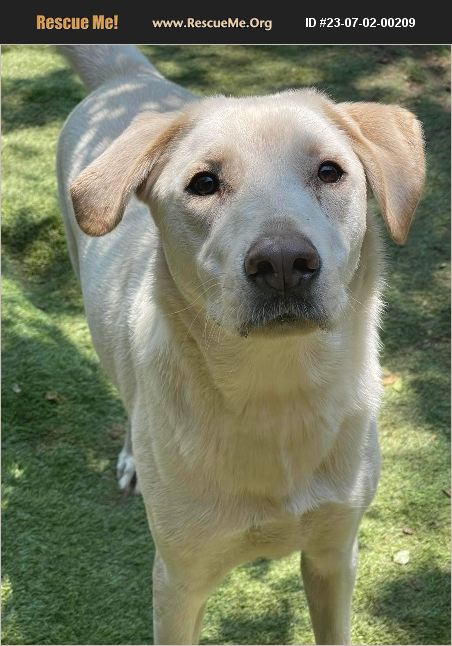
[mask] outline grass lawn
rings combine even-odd
[[[85,94],[79,82],[50,47],[11,47],[3,49],[3,451],[3,644],[152,644],[151,603],[151,573],[153,550],[141,498],[122,498],[115,483],[115,460],[121,446],[125,417],[118,396],[100,369],[90,341],[78,286],[70,267],[56,198],[55,149],[58,133],[69,112]],[[384,464],[378,494],[360,529],[361,560],[354,599],[353,642],[364,644],[450,644],[449,409],[449,248],[450,188],[449,48],[386,46],[339,47],[147,46],[142,50],[173,80],[200,94],[261,93],[314,84],[339,100],[371,100],[397,102],[415,111],[424,123],[428,158],[428,183],[407,244],[403,249],[387,242],[388,268],[387,308],[383,326],[385,390],[380,426]],[[234,570],[209,602],[202,635],[202,643],[269,644],[312,643],[313,637],[299,575],[298,554],[279,561],[261,561]],[[409,550],[409,562],[403,566],[392,559],[398,550]]]

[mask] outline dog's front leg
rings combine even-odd
[[[301,561],[302,575],[315,636],[316,644],[342,645],[351,643],[350,631],[351,615],[351,602],[357,564],[357,543],[356,538],[348,547],[337,549],[331,549],[314,553],[303,553]]]
[[[154,627],[154,644],[198,644],[199,637],[206,601],[212,589],[216,585],[207,577],[201,577],[202,583],[198,577],[194,578],[192,572],[174,571],[167,568],[161,556],[156,552],[153,571],[153,605]]]

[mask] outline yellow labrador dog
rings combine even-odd
[[[425,180],[421,124],[404,108],[373,103],[336,103],[314,89],[289,91],[268,96],[196,98],[164,78],[135,48],[127,46],[69,46],[61,48],[92,93],[69,115],[58,144],[58,171],[61,202],[71,259],[80,279],[91,336],[104,368],[118,388],[130,420],[131,431],[118,462],[120,488],[134,488],[137,474],[156,548],[153,579],[155,643],[192,645],[198,642],[206,599],[233,567],[260,557],[278,558],[300,549],[302,575],[317,644],[349,644],[351,603],[357,560],[357,528],[375,492],[380,468],[376,421],[380,395],[378,340],[381,280],[381,255],[378,227],[367,207],[367,182],[378,202],[389,233],[398,244],[404,241]]]

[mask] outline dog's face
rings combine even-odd
[[[240,334],[302,330],[333,322],[347,302],[347,286],[355,270],[366,225],[366,181],[362,165],[345,134],[310,107],[281,97],[219,100],[207,101],[183,137],[173,144],[171,154],[156,180],[149,183],[147,197],[160,230],[167,260],[173,277],[189,302],[201,294],[208,316],[231,332]]]
[[[188,304],[196,301],[208,317],[231,333],[242,335],[304,333],[316,328],[332,328],[348,304],[348,288],[360,260],[360,252],[366,228],[366,178],[376,194],[391,233],[398,243],[404,240],[425,178],[421,129],[414,116],[398,107],[369,104],[344,104],[338,107],[320,94],[306,91],[240,99],[212,98],[200,102],[175,118],[143,116],[76,180],[72,188],[75,211],[83,230],[96,236],[110,231],[121,218],[127,196],[134,189],[149,206],[160,233],[170,273]],[[95,191],[105,195],[107,186],[113,191],[102,204]],[[114,169],[122,168],[122,178]]]

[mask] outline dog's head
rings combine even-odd
[[[313,90],[303,90],[262,97],[205,99],[189,106],[186,112],[173,115],[141,114],[118,139],[75,180],[70,188],[76,216],[82,231],[97,237],[108,233],[120,222],[129,197],[134,193],[149,206],[159,231],[168,267],[178,289],[189,303],[198,298],[207,316],[234,334],[279,334],[290,331],[302,332],[333,325],[348,304],[348,288],[358,265],[367,221],[366,186],[367,181],[376,197],[391,237],[400,245],[405,239],[422,189],[425,173],[422,130],[414,115],[401,107],[371,103],[335,103]]]

